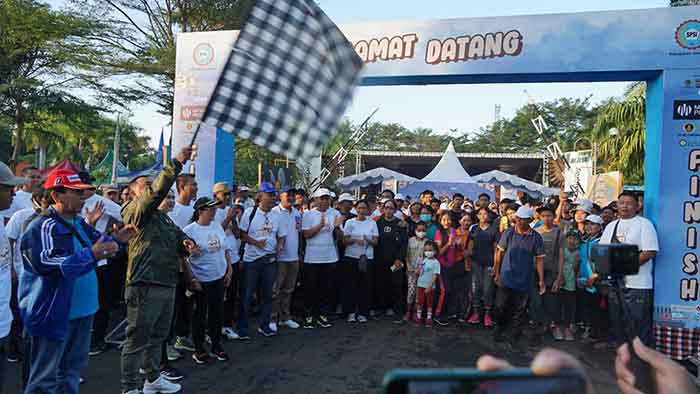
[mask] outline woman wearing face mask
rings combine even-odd
[[[433,216],[434,212],[432,208],[428,205],[424,205],[421,210],[420,218],[422,222],[426,223],[427,227],[426,232],[427,239],[433,241],[438,228],[438,224],[433,221]]]
[[[347,323],[367,323],[372,287],[371,267],[374,260],[374,249],[378,241],[378,229],[376,223],[366,216],[369,212],[369,204],[363,200],[356,204],[357,217],[349,220],[343,226],[343,242],[346,247],[344,251],[344,262],[343,266],[345,270],[343,298],[343,311],[348,314]],[[363,255],[366,259],[366,263],[360,263]]]
[[[395,216],[396,205],[392,199],[384,203],[382,216],[377,222],[379,237],[378,247],[375,249],[374,296],[375,309],[385,310],[388,317],[403,309],[404,303],[403,289],[404,273],[403,269],[407,250],[406,227]]]

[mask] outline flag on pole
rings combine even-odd
[[[308,158],[318,154],[324,145],[336,131],[340,120],[351,100],[354,89],[359,82],[363,64],[350,42],[313,0],[257,0],[234,46],[203,116],[203,122],[245,138],[278,154],[294,158]]]

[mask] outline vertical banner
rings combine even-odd
[[[565,183],[565,190],[569,192],[573,191],[573,185],[579,184],[584,190],[588,190],[589,181],[593,174],[593,158],[592,151],[588,150],[582,150],[584,151],[566,152],[564,155],[570,166],[564,173]]]
[[[606,206],[611,202],[616,200],[622,189],[622,174],[616,171],[615,172],[611,172],[594,175],[589,183],[589,186],[586,194],[587,198],[602,207]]]
[[[236,36],[236,32],[228,32],[224,35],[217,32],[204,32],[195,34],[177,34],[177,45],[175,93],[173,115],[173,126],[172,151],[175,155],[183,147],[189,144],[202,116],[219,75],[225,64]],[[187,163],[182,172],[195,172],[200,195],[210,195],[214,182],[227,181],[230,187],[233,182],[234,135],[220,131],[210,126],[202,124],[196,141],[197,153],[195,160]]]

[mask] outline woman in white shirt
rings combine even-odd
[[[357,218],[351,219],[346,222],[343,229],[343,242],[346,246],[343,264],[345,271],[343,298],[343,310],[348,313],[347,322],[352,323],[357,322],[366,323],[368,314],[372,288],[372,277],[369,265],[373,264],[374,248],[378,241],[378,230],[376,222],[367,217],[369,210],[369,204],[363,200],[356,203]]]
[[[221,226],[213,222],[218,202],[203,196],[195,202],[192,223],[186,226],[183,230],[199,247],[200,252],[190,257],[190,263],[193,275],[201,283],[202,291],[196,292],[193,296],[195,306],[192,327],[195,350],[192,357],[197,364],[205,364],[209,356],[224,362],[229,359],[221,345],[221,337],[223,322],[224,291],[231,281],[232,269],[226,248],[226,234]],[[210,353],[206,352],[204,347],[206,330],[208,331],[212,344]]]

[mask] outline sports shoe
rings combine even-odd
[[[575,339],[574,335],[570,327],[566,327],[564,331],[564,340],[567,341],[574,341]]]
[[[418,316],[416,316],[414,320],[414,323],[416,327],[420,327],[422,324],[422,319]]]
[[[9,351],[6,358],[7,362],[12,363],[18,363],[22,361],[22,356],[20,352],[16,350],[14,350],[10,352]]]
[[[303,326],[304,329],[311,329],[315,328],[314,320],[313,317],[308,317],[304,319]]]
[[[560,341],[564,339],[564,334],[563,334],[561,329],[559,326],[555,326],[553,330],[552,331],[552,335],[554,339]]]
[[[266,337],[271,337],[276,335],[276,332],[272,330],[271,329],[268,324],[268,326],[260,326],[257,331],[261,334]]]
[[[433,319],[435,323],[436,323],[441,326],[448,326],[449,324],[449,323],[445,318],[438,316]]]
[[[350,313],[349,315],[348,313],[347,322],[350,323],[355,323],[357,322],[356,315],[355,313]]]
[[[276,322],[272,322],[268,324],[271,331],[277,332],[278,331],[278,327]]]
[[[493,319],[490,313],[487,312],[485,315],[484,320],[484,326],[488,328],[491,328],[495,326]]]
[[[165,367],[161,367],[160,375],[169,381],[176,381],[182,379],[184,376],[180,371],[175,368],[171,366],[163,366]]]
[[[425,327],[430,328],[433,326],[433,319],[426,318],[425,323]]]
[[[364,324],[368,322],[368,318],[363,315],[358,315],[357,320],[358,323],[360,323]]]
[[[468,324],[472,325],[476,325],[480,324],[480,320],[479,315],[477,312],[473,312],[469,318],[467,322]]]
[[[175,361],[180,359],[183,358],[183,355],[171,345],[169,343],[166,347],[166,354],[168,361]]]
[[[187,338],[185,337],[177,337],[175,342],[174,344],[174,348],[181,351],[185,351],[194,352],[195,350],[194,344]]]
[[[218,360],[219,361],[228,361],[229,357],[226,352],[221,349],[214,349],[210,352],[210,356]]]
[[[390,317],[394,316],[395,313],[393,309],[389,308],[386,311],[386,316]]]
[[[133,389],[126,392],[122,392],[122,394],[142,394],[142,391],[139,389]]]
[[[239,339],[239,336],[237,332],[231,327],[223,327],[222,330],[222,335],[229,340],[234,340]]]
[[[162,376],[158,376],[160,377],[153,382],[145,381],[143,388],[143,394],[171,394],[179,392],[181,389],[181,385],[171,382],[166,379]]]
[[[285,326],[288,328],[292,329],[296,329],[300,328],[300,325],[296,322],[295,321],[290,319],[291,320],[284,321],[279,323],[280,326]]]
[[[89,353],[89,356],[96,356],[103,353],[108,349],[107,345],[104,341],[100,341],[92,344],[91,345]],[[18,362],[16,361],[11,361],[9,357],[13,354],[8,354],[8,362]]]
[[[316,319],[316,324],[323,328],[328,328],[332,326],[332,325],[328,319],[325,315],[319,315]]]
[[[196,364],[202,365],[207,363],[208,359],[208,354],[203,352],[203,353],[194,352],[192,355],[192,359],[194,360]]]

